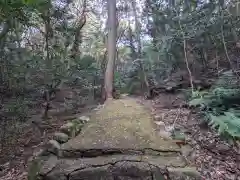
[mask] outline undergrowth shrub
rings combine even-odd
[[[28,118],[28,114],[27,113],[29,110],[27,105],[27,101],[22,97],[21,98],[20,96],[15,98],[6,100],[6,102],[2,104],[2,107],[0,115],[0,128],[1,126],[0,135],[0,149],[6,147],[10,147],[14,149],[15,148],[14,144],[15,145],[19,139],[20,135],[21,134],[23,129],[22,126],[23,122],[26,122]],[[7,152],[3,153],[5,154],[10,154],[13,152],[11,151]]]
[[[217,87],[210,90],[201,92],[202,91],[195,91],[192,96],[191,100],[189,101],[189,105],[195,107],[199,107],[200,111],[204,114],[205,120],[208,122],[209,126],[217,130],[220,135],[224,135],[229,136],[233,138],[240,138],[240,89],[230,89],[221,87]]]
[[[13,117],[17,120],[22,122],[26,120],[28,116],[27,115],[28,110],[29,110],[27,105],[27,101],[25,101],[25,99],[20,97],[14,98],[16,99],[11,100],[3,105],[3,112],[6,117]]]

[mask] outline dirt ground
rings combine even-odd
[[[81,108],[76,111],[72,112],[61,112],[57,113],[53,112],[54,115],[52,115],[48,122],[41,124],[41,128],[37,127],[36,125],[32,123],[32,120],[36,120],[41,119],[42,114],[34,114],[27,122],[23,123],[19,126],[15,126],[17,133],[14,133],[14,142],[9,142],[6,146],[0,147],[0,180],[27,180],[27,171],[29,163],[32,157],[39,152],[39,150],[43,149],[47,142],[52,138],[54,133],[59,130],[60,127],[67,121],[80,116],[87,113],[98,105],[92,105],[88,107]],[[57,110],[52,110],[57,112],[59,110],[55,109]]]
[[[156,119],[155,123],[158,124],[157,121],[161,121],[165,123],[165,126],[171,126],[173,125],[185,132],[187,143],[191,146],[193,151],[187,155],[186,155],[189,162],[198,167],[198,170],[205,179],[214,180],[240,180],[240,146],[236,143],[228,142],[220,137],[215,131],[208,128],[202,121],[201,117],[195,112],[187,108],[183,108],[186,103],[182,94],[162,94],[153,100],[146,100],[141,97],[137,98],[140,103],[151,109],[152,114]],[[50,122],[49,126],[44,129],[45,133],[41,134],[37,133],[36,130],[32,124],[25,124],[22,129],[24,129],[16,142],[13,146],[0,149],[1,154],[0,159],[0,180],[27,180],[27,168],[28,162],[32,155],[38,151],[52,136],[67,119],[63,116],[59,117],[54,117]]]

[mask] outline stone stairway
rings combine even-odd
[[[38,158],[37,174],[37,179],[44,180],[142,180],[193,179],[201,179],[200,175],[196,170],[196,168],[188,164],[182,153],[183,146],[179,146],[174,140],[167,140],[158,136],[153,127],[153,119],[149,111],[139,104],[133,99],[126,97],[125,98],[116,100],[110,100],[105,103],[104,106],[92,114],[89,121],[84,125],[80,134],[63,144],[46,154]],[[28,172],[35,171],[34,168]]]

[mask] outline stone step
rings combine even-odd
[[[90,158],[68,159],[59,159],[55,156],[50,157],[47,161],[44,162],[40,171],[39,175],[39,179],[44,180],[113,180],[117,179],[126,180],[139,180],[141,179],[148,180],[183,179],[190,179],[195,180],[200,179],[200,175],[194,167],[187,167],[185,162],[181,158],[177,156],[163,157],[165,156],[153,156],[145,155],[141,156],[135,155],[113,155],[111,156],[106,156]]]
[[[110,100],[105,103],[104,106],[91,116],[91,120],[85,124],[80,134],[60,146],[55,148],[58,152],[51,151],[52,154],[56,154],[57,156],[51,155],[44,160],[40,158],[39,161],[43,161],[42,165],[37,174],[39,180],[166,180],[191,179],[193,180],[200,179],[200,175],[194,167],[188,167],[185,157],[190,153],[188,151],[191,147],[185,149],[180,147],[180,144],[174,140],[166,139],[159,137],[153,127],[153,118],[148,110],[131,98],[125,98],[117,100]]]

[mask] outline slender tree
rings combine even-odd
[[[116,42],[117,30],[117,26],[116,21],[117,23],[116,8],[116,0],[108,0],[107,4],[108,8],[108,39],[107,46],[108,56],[108,60],[106,69],[105,74],[105,91],[106,99],[110,99],[113,98],[113,89],[114,73],[114,69],[116,54]]]
[[[143,86],[144,88],[144,84],[145,84],[147,92],[148,97],[150,94],[149,89],[149,85],[146,73],[145,74],[144,66],[141,60],[142,56],[142,52],[141,37],[141,24],[138,19],[137,10],[136,0],[132,0],[132,5],[133,13],[135,21],[136,40],[137,44],[137,55],[136,57],[139,61],[139,63],[141,71],[143,78],[142,88]]]

